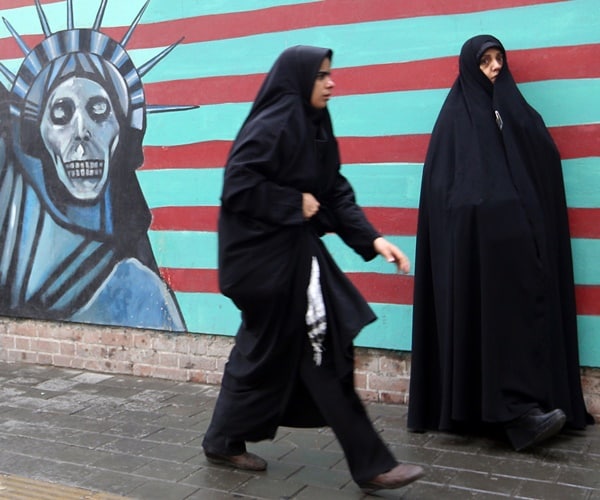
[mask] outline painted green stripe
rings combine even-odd
[[[150,208],[169,206],[215,206],[220,205],[220,200],[223,172],[223,168],[213,169],[184,169],[162,170],[144,170],[137,172],[138,178],[147,202]]]
[[[240,313],[230,300],[220,294],[200,293],[177,293],[176,296],[190,332],[234,336],[240,324]],[[355,345],[361,347],[392,349],[406,351],[411,351],[412,306],[370,303],[379,320],[364,329],[355,340]],[[595,367],[600,367],[600,317],[594,316],[578,316],[580,362],[582,366]]]
[[[424,90],[341,96],[335,98],[329,105],[337,136],[376,136],[430,133],[447,94],[447,89]],[[208,105],[181,113],[162,113],[150,115],[144,143],[155,146],[167,146],[214,140],[233,140],[249,110],[250,103],[227,104]],[[537,82],[521,86],[528,100],[540,112],[548,126],[565,126],[600,122],[600,79],[576,79]]]
[[[176,296],[189,331],[196,333],[213,334],[232,336],[236,333],[240,323],[240,313],[230,300],[220,294],[200,293],[185,293],[177,292]],[[410,350],[411,342],[412,306],[383,304],[370,304],[378,318],[376,322],[368,326],[360,333],[355,342],[356,346],[404,350]]]
[[[598,258],[600,255],[600,240],[596,239],[574,238],[572,243],[574,274],[575,283],[583,285],[600,285],[600,266],[598,266]]]
[[[200,293],[177,293],[176,296],[190,332],[234,336],[240,324],[240,313],[230,300],[220,294]],[[390,349],[406,351],[411,351],[412,306],[383,304],[370,304],[379,319],[364,329],[355,340],[355,346]],[[580,362],[582,366],[595,367],[600,367],[600,317],[594,316],[578,316]]]
[[[600,198],[598,188],[600,185],[600,157],[592,157],[590,158],[581,158],[563,161],[563,172],[567,202],[569,207],[586,208],[594,208],[600,206]]]
[[[364,206],[418,208],[422,168],[421,164],[389,163],[391,164],[352,164],[342,166],[342,172],[354,187],[359,204]],[[142,170],[137,173],[148,204],[151,208],[167,206],[218,206],[223,174],[221,168],[205,169]],[[600,203],[597,186],[600,186],[600,157],[563,160],[563,168],[567,200],[569,207],[586,208],[597,208]]]
[[[217,269],[217,234],[213,232],[187,231],[152,231],[148,233],[159,267]],[[327,235],[322,239],[340,267],[348,272],[369,272],[391,274],[395,272],[395,267],[380,258],[366,262],[351,249],[344,244],[337,235]],[[390,236],[389,240],[403,249],[411,261],[414,261],[415,237],[407,236]]]
[[[331,46],[335,52],[335,65],[342,67],[389,63],[457,55],[464,40],[477,33],[488,32],[495,33],[509,50],[600,42],[600,11],[596,0],[574,0],[566,2],[467,14],[422,17],[332,26],[325,26],[222,40],[182,45],[145,78],[147,82],[230,74],[245,74],[266,72],[280,52],[289,45],[304,44]],[[141,4],[128,2],[109,2],[106,25],[112,24],[121,25],[130,23]],[[35,12],[30,8],[19,10],[9,19],[20,33],[39,33]],[[160,13],[167,11],[173,16],[185,15],[199,8],[188,6],[177,9],[167,0],[167,5],[154,6],[152,1],[143,22],[155,22],[160,20]],[[49,5],[46,10],[52,25],[59,29],[65,27],[65,5]],[[143,49],[130,52],[137,65],[156,54],[157,49]],[[95,8],[86,13],[76,12],[76,26],[85,26],[90,24],[95,13]],[[256,6],[262,3],[246,4],[245,0],[235,0],[235,4],[221,2],[225,9],[234,9],[243,5]],[[189,1],[201,9],[204,2]],[[552,20],[551,30],[544,20]],[[531,19],[539,20],[533,27]]]
[[[580,365],[588,367],[600,367],[600,316],[578,316],[578,333],[580,360]]]
[[[404,305],[385,304],[371,303],[370,305],[377,316],[377,321],[364,328],[355,340],[354,345],[361,347],[392,349],[406,351],[411,351],[412,329],[412,306]]]
[[[332,47],[334,51],[334,66],[347,67],[417,60],[458,55],[465,40],[477,33],[495,33],[503,42],[508,50],[592,43],[598,43],[600,39],[598,6],[595,0],[574,0],[567,2],[468,14],[423,17],[317,27],[190,44],[179,47],[176,52],[183,61],[196,61],[194,65],[163,62],[149,74],[145,81],[162,81],[171,79],[234,74],[248,74],[266,72],[283,49],[291,45],[304,44]],[[552,29],[548,29],[548,23],[543,20],[552,20]],[[536,27],[532,26],[531,19],[537,19]],[[566,19],[562,23],[556,19]]]
[[[239,311],[229,299],[220,294],[202,293],[189,293],[177,292],[176,297],[187,326],[188,331],[195,333],[227,335],[232,337],[236,333],[240,323],[240,315]]]
[[[217,269],[217,233],[211,232],[189,231],[154,231],[152,230],[148,232],[151,244],[159,267],[176,268],[205,269]]]
[[[217,248],[216,233],[208,232],[184,231],[149,231],[149,235],[159,267],[206,268],[215,269],[217,265]],[[600,267],[596,265],[600,251],[600,240],[592,239],[576,238],[572,240],[575,283],[581,285],[600,285]],[[326,235],[323,240],[339,265],[345,272],[371,272],[389,274],[394,272],[393,266],[379,258],[369,262],[365,262],[351,249],[345,245],[337,235]],[[401,248],[414,264],[415,258],[415,248],[416,238],[412,236],[385,236],[392,242]]]
[[[391,164],[344,165],[341,172],[346,176],[354,187],[358,202],[364,206],[396,207],[417,208],[421,178],[422,164],[411,164],[389,163]],[[148,205],[152,208],[167,206],[205,206],[218,205],[221,191],[223,172],[222,168],[210,169],[139,170],[138,175]]]

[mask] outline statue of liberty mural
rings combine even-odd
[[[186,328],[174,295],[160,276],[147,233],[152,218],[134,172],[143,162],[142,144],[148,112],[188,109],[192,106],[166,107],[146,105],[141,78],[180,42],[175,43],[136,69],[125,48],[146,7],[146,3],[121,41],[117,42],[99,31],[107,1],[102,0],[92,29],[74,28],[72,0],[67,0],[67,29],[52,33],[39,0],[34,0],[45,38],[31,50],[6,19],[6,25],[25,56],[16,76],[1,63],[0,70],[11,83],[10,91],[1,87],[0,190],[0,314],[14,316],[181,331]]]

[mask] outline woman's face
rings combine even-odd
[[[311,96],[310,104],[317,109],[322,109],[326,107],[327,103],[331,96],[335,84],[331,78],[331,59],[325,58],[322,62],[316,77]]]
[[[504,60],[504,54],[499,48],[493,47],[486,50],[482,55],[479,62],[480,69],[492,83],[494,83],[503,66]]]

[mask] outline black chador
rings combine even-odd
[[[338,148],[327,109],[318,109],[310,105],[313,88],[322,61],[331,59],[331,50],[297,45],[283,52],[267,76],[232,148],[226,165],[219,223],[219,282],[222,293],[231,299],[241,311],[242,321],[224,373],[220,394],[203,445],[208,459],[237,467],[261,471],[265,466],[259,457],[249,457],[244,442],[272,439],[279,425],[298,427],[332,426],[344,450],[353,478],[361,485],[398,465],[373,428],[353,386],[354,359],[352,341],[363,327],[376,319],[368,304],[335,263],[320,239],[326,233],[335,232],[366,261],[376,256],[373,243],[379,236],[356,203],[352,187],[341,174]],[[326,328],[317,350],[307,332],[307,291],[316,270],[319,274],[320,293],[325,312]],[[302,193],[311,193],[321,204],[315,217],[304,219]],[[420,468],[413,475],[407,482],[421,476]]]
[[[433,130],[423,172],[418,224],[415,279],[412,366],[408,423],[410,429],[471,430],[483,424],[511,424],[526,415],[541,421],[540,414],[555,410],[566,415],[566,424],[579,429],[592,421],[585,408],[581,390],[571,250],[561,163],[558,151],[540,115],[524,100],[509,70],[504,49],[496,38],[485,34],[466,41],[459,58],[459,76],[450,91]],[[494,83],[480,69],[480,56],[492,46],[500,50],[505,61]]]

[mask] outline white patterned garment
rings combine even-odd
[[[323,342],[327,328],[326,312],[320,282],[320,270],[317,258],[313,256],[312,261],[310,280],[307,290],[307,302],[306,321],[308,334],[313,350],[313,357],[314,361],[317,366],[321,365],[323,349]]]

